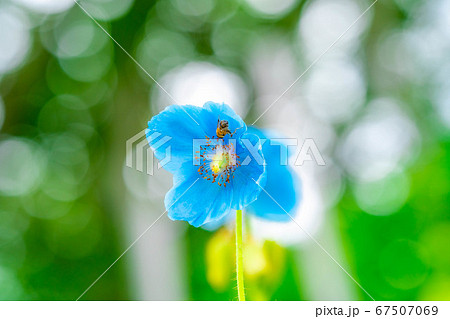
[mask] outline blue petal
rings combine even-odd
[[[209,222],[203,225],[202,224],[202,229],[204,229],[208,231],[215,231],[221,227],[225,224],[230,222],[235,219],[235,214],[231,213],[232,214],[225,215],[221,218],[220,219]]]
[[[176,105],[172,105],[165,108],[165,110],[152,118],[148,123],[148,128],[146,132],[147,139],[154,152],[155,156],[162,162],[170,152],[171,159],[162,167],[173,173],[180,168],[182,164],[188,161],[192,161],[193,138],[204,138],[206,134],[204,128],[208,125],[204,122],[203,109],[199,107],[188,105],[182,106]],[[170,139],[160,146],[164,139]]]
[[[191,167],[183,166],[174,177],[174,185],[170,191],[166,194],[165,201],[165,205],[168,212],[168,216],[173,220],[184,220],[196,227],[201,226],[212,221],[219,220],[231,212],[231,206],[232,189],[219,186],[217,183],[213,183],[202,178],[196,171],[192,171]]]
[[[301,183],[297,176],[289,165],[281,165],[280,154],[280,147],[287,149],[287,145],[271,145],[268,139],[263,145],[263,152],[266,163],[266,168],[267,180],[264,189],[266,192],[262,191],[257,200],[248,207],[248,211],[259,217],[274,221],[291,221],[290,215],[294,217],[298,205],[301,199]],[[271,133],[262,131],[251,126],[248,131],[259,136],[262,140],[272,137]]]
[[[247,131],[247,127],[245,123],[238,114],[237,115],[233,109],[227,105],[223,103],[210,102],[212,101],[204,103],[203,110],[207,111],[208,116],[210,117],[208,131],[214,131],[214,136],[217,125],[217,119],[228,121],[231,132],[236,132],[233,135],[234,138],[238,138]]]
[[[257,153],[260,157],[258,158],[253,155],[245,146],[242,141],[238,142],[236,146],[236,152],[240,159],[241,165],[235,170],[232,182],[233,188],[233,193],[232,208],[237,209],[241,209],[247,206],[255,200],[261,192],[262,190],[258,184],[264,187],[266,182],[266,174],[263,155],[258,136],[246,133],[242,136],[242,140],[248,140],[253,145],[258,145]],[[247,157],[251,161],[245,163]]]

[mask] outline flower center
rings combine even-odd
[[[199,174],[203,176],[204,179],[209,180],[213,183],[217,182],[219,186],[225,186],[230,182],[234,172],[240,164],[238,160],[239,156],[236,155],[234,144],[223,144],[223,140],[218,139],[214,140],[214,144],[209,138],[208,143],[206,147],[200,147],[200,166],[198,170]]]
[[[218,153],[214,155],[213,156],[210,165],[212,171],[216,174],[224,171],[225,168],[229,165],[229,161],[230,157],[228,153]]]

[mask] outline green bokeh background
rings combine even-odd
[[[127,140],[140,132],[154,113],[173,102],[72,0],[52,1],[3,0],[0,4],[0,300],[76,300],[164,210],[163,195],[170,186],[170,177],[159,170],[153,177],[125,165]],[[282,127],[302,138],[311,137],[290,121],[276,120],[277,114],[289,103],[288,115],[302,117],[305,111],[320,124],[318,136],[332,131],[331,145],[318,145],[337,178],[319,182],[322,213],[311,233],[375,300],[450,300],[450,83],[448,79],[450,42],[448,1],[380,0],[296,85],[298,92],[279,101],[257,124],[262,127]],[[285,0],[281,1],[157,0],[85,0],[80,3],[142,67],[183,104],[183,91],[172,93],[176,79],[187,93],[198,75],[195,70],[175,73],[194,62],[217,73],[216,78],[232,73],[216,91],[231,89],[248,124],[254,121],[372,2],[355,0]],[[193,228],[182,222],[171,222],[164,216],[80,299],[85,300],[236,300],[232,225],[215,232]],[[371,300],[367,296],[315,242],[304,236],[291,240],[264,241],[250,225],[247,230],[247,291],[250,300]],[[352,61],[360,77],[352,94],[361,98],[353,101],[329,98],[321,110],[313,103],[332,86],[353,83],[331,73],[312,85],[314,68],[324,68],[335,61]],[[362,138],[362,143],[346,152],[352,138]],[[303,182],[305,204],[309,199],[308,182]],[[314,209],[306,205],[300,213],[314,215]],[[395,101],[395,108],[373,106]],[[336,36],[332,36],[336,25],[341,26]],[[278,49],[283,53],[270,59]],[[303,172],[315,169],[305,165]],[[358,106],[348,108],[350,102]]]

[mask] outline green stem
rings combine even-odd
[[[243,221],[242,210],[237,210],[236,213],[236,267],[237,279],[238,297],[239,301],[245,301],[244,282],[243,256]]]

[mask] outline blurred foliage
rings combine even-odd
[[[0,284],[0,300],[75,300],[119,256],[132,240],[126,234],[131,189],[123,183],[122,169],[124,165],[126,140],[144,128],[147,120],[165,104],[172,103],[147,75],[71,0],[38,1],[8,0],[0,3]],[[325,147],[328,161],[339,172],[341,187],[336,192],[335,201],[327,207],[325,217],[338,232],[338,245],[342,247],[349,272],[378,300],[450,300],[450,170],[449,53],[448,14],[444,1],[378,1],[363,21],[364,25],[335,48],[337,59],[357,61],[338,70],[358,73],[344,77],[328,74],[314,85],[313,76],[305,80],[312,116],[336,138]],[[194,61],[211,70],[214,88],[234,90],[236,84],[240,90],[232,96],[244,106],[247,121],[256,119],[262,112],[258,100],[272,87],[277,96],[292,82],[285,70],[294,71],[293,81],[317,56],[314,45],[325,39],[325,49],[335,38],[333,27],[316,29],[317,17],[332,18],[335,5],[358,14],[371,4],[367,1],[286,0],[270,2],[266,8],[256,1],[167,0],[83,0],[81,4],[152,76],[175,88],[177,99],[193,92],[205,93],[195,85],[196,75],[168,76]],[[187,298],[193,300],[235,300],[233,232],[225,228],[213,233],[189,227],[177,242],[184,252],[179,268],[186,272]],[[247,292],[250,300],[305,300],[322,297],[300,280],[299,273],[306,258],[301,243],[287,245],[257,238],[248,230],[245,265]],[[83,298],[94,300],[127,300],[137,295],[130,283],[134,267],[129,259],[114,265]],[[380,102],[398,102],[400,111],[391,112],[389,106],[371,114]],[[345,160],[358,138],[363,138],[353,162],[346,164]],[[265,60],[279,46],[291,53]],[[263,122],[268,123],[282,113],[281,109],[267,114]],[[342,15],[344,30],[354,19],[350,16]],[[325,203],[329,186],[327,181],[321,189]],[[370,300],[362,291],[356,290],[358,299]],[[295,127],[292,114],[283,125]],[[273,67],[277,70],[272,82],[267,74]],[[320,287],[322,291],[333,290],[331,284]],[[158,211],[158,206],[152,202],[147,209]],[[175,87],[180,81],[193,87]],[[382,148],[392,140],[393,148]]]
[[[188,276],[191,280],[191,299],[196,300],[237,300],[235,264],[235,234],[224,227],[213,233],[196,230],[190,227],[188,234],[188,260],[191,268]],[[246,296],[247,300],[300,300],[298,277],[295,272],[296,263],[292,253],[271,241],[261,242],[246,234],[244,252],[244,272]]]
[[[274,242],[270,241],[261,242],[254,239],[248,234],[245,239],[244,256],[244,271],[246,292],[248,300],[269,300],[278,297],[275,293],[278,288],[280,282],[291,283],[292,289],[287,290],[284,294],[284,300],[298,300],[298,291],[296,279],[292,277],[292,273],[286,274],[286,269],[287,252],[281,247]],[[206,274],[207,280],[210,285],[216,292],[233,291],[235,286],[235,245],[234,234],[223,228],[213,235],[209,240],[206,247]],[[295,264],[289,263],[290,267]]]

